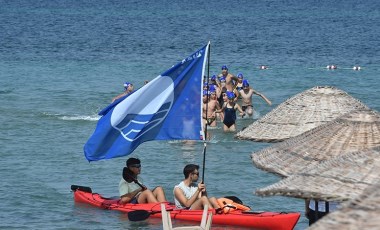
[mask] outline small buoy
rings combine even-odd
[[[337,69],[337,66],[335,65],[327,65],[326,68],[329,69]]]
[[[268,69],[268,66],[262,65],[261,64],[260,69],[263,70]]]
[[[356,70],[358,71],[362,69],[361,68],[360,66],[355,66],[351,69]]]

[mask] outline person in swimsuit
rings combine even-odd
[[[123,177],[119,183],[120,203],[122,204],[127,203],[131,203],[135,204],[140,203],[149,203],[166,202],[166,199],[164,191],[162,187],[157,187],[152,190],[147,189],[147,188],[143,183],[141,177],[137,175],[141,173],[141,161],[136,158],[129,158],[126,163],[127,167],[124,167],[123,172]]]
[[[236,130],[236,110],[240,111],[239,112],[242,117],[246,114],[245,113],[241,108],[239,104],[237,104],[234,100],[236,95],[232,92],[228,91],[226,93],[228,100],[223,106],[222,109],[215,111],[218,112],[222,112],[224,113],[223,126],[223,130],[226,132],[235,132]]]
[[[221,74],[219,74],[219,78],[224,78],[225,80],[225,84],[227,91],[233,91],[235,87],[235,82],[237,82],[238,78],[234,75],[228,72],[228,67],[225,65],[223,65]]]
[[[207,125],[211,127],[216,127],[217,125],[216,115],[215,111],[219,109],[220,109],[219,103],[216,99],[216,93],[215,89],[212,84],[211,86],[210,84],[210,91],[204,91],[203,96],[203,104],[202,113],[203,121],[204,125]]]
[[[218,97],[218,101],[220,105],[219,108],[222,108],[224,104],[228,102],[227,93],[225,92],[224,91],[221,95],[221,100],[223,101],[219,102],[219,98]],[[217,109],[215,112],[220,121],[223,122],[224,118],[224,114],[220,112],[219,113]]]
[[[221,96],[222,90],[221,82],[218,80],[216,75],[214,75],[211,77],[210,84],[209,82],[210,90],[212,86],[213,87],[215,88],[216,96],[218,99],[218,101]]]
[[[252,116],[254,112],[252,102],[252,98],[253,94],[257,95],[261,97],[266,101],[268,105],[271,105],[272,104],[270,100],[268,99],[262,94],[256,91],[249,86],[249,83],[247,79],[243,80],[243,89],[240,90],[239,93],[242,99],[242,110],[246,112],[247,115],[251,117]]]
[[[213,101],[214,99],[217,101],[219,109],[220,108],[221,108],[223,103],[221,102],[222,100],[222,88],[219,86],[221,85],[220,82],[217,82],[216,77],[216,75],[213,75],[211,79],[211,83],[209,85],[209,91],[211,92],[215,92],[215,94],[213,94],[211,93],[210,97]],[[216,118],[221,121],[222,121],[220,114],[216,114]]]
[[[210,80],[209,85],[215,85],[215,88],[220,88],[220,82],[217,81],[217,79],[216,75],[213,75]],[[216,95],[219,96],[221,95]]]
[[[112,103],[118,99],[123,97],[124,96],[133,92],[134,88],[133,84],[128,82],[126,82],[125,81],[124,86],[125,91],[122,93],[113,98],[111,102]]]
[[[243,82],[244,78],[242,73],[240,73],[237,75],[238,81],[237,79],[236,90],[239,92],[242,88],[243,90]]]
[[[218,83],[220,90],[221,93],[220,94],[218,97],[218,101],[221,108],[222,107],[224,103],[223,96],[223,92],[224,94],[227,90],[226,85],[226,81],[224,77],[220,77],[222,78],[219,78]]]

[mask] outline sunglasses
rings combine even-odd
[[[134,164],[130,165],[130,167],[139,168],[141,168],[141,164]]]
[[[199,172],[195,173],[191,173],[194,175],[195,175],[199,176]]]

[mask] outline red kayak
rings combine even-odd
[[[239,211],[239,210],[226,214],[222,213],[222,214],[217,213],[213,209],[213,214],[212,225],[226,225],[262,229],[269,229],[284,230],[293,229],[300,217],[300,213],[289,213],[267,212]],[[160,203],[140,204],[120,204],[118,199],[106,198],[96,193],[92,193],[91,188],[87,187],[71,185],[74,193],[74,198],[75,202],[85,203],[104,209],[117,210],[123,212],[128,213],[128,218],[133,221],[145,219],[149,217],[157,218],[161,218],[161,210]],[[171,212],[171,219],[201,222],[203,210],[192,210],[176,209],[174,204],[166,203],[166,209]]]

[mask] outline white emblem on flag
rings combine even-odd
[[[174,100],[174,83],[170,77],[166,76],[162,76],[154,79],[142,88],[137,91],[118,104],[114,109],[111,115],[110,121],[112,126],[121,133],[122,136],[128,141],[132,142],[151,130],[155,127],[163,122],[171,108]]]

